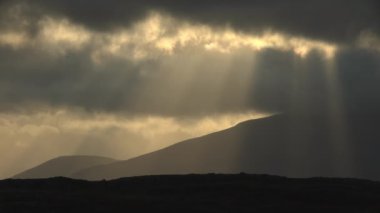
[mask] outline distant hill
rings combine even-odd
[[[192,212],[338,212],[352,213],[367,212],[380,212],[380,183],[371,181],[350,179],[317,178],[305,179],[291,179],[277,176],[240,174],[236,175],[223,175],[207,174],[209,175],[161,176],[154,176],[123,178],[118,180],[93,182],[63,178],[40,179],[30,180],[6,180],[0,181],[0,212],[4,213],[23,212],[37,213],[52,212],[177,212],[183,213]]]
[[[63,177],[70,177],[74,173],[80,170],[98,165],[106,164],[111,163],[117,161],[110,158],[94,156],[64,156],[62,157],[55,158],[35,167],[14,176],[14,178],[24,179],[31,178],[45,178],[62,176]]]
[[[184,141],[163,149],[125,161],[118,161],[113,163],[91,167],[74,173],[71,177],[76,178],[93,180],[102,179],[111,179],[129,176],[168,174],[213,173],[237,173],[241,172],[274,174],[292,177],[308,177],[317,176],[340,177],[354,177],[380,180],[380,168],[376,162],[380,162],[380,141],[379,116],[373,116],[353,115],[346,118],[344,127],[337,122],[333,122],[326,117],[316,116],[301,116],[297,117],[285,115],[275,115],[275,116],[243,122],[232,128],[197,138]]]

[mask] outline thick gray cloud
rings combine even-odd
[[[235,69],[240,66],[238,58],[231,59],[235,65],[227,70],[218,70],[223,68],[219,60],[228,56],[203,55],[206,59],[199,62],[189,58],[195,52],[163,57],[157,60],[146,60],[138,63],[120,59],[110,61],[100,66],[94,66],[87,52],[75,52],[66,54],[65,57],[51,58],[42,51],[30,50],[16,51],[0,48],[1,84],[0,98],[1,102],[0,107],[4,110],[26,107],[31,103],[54,106],[80,107],[90,111],[100,111],[117,112],[137,114],[183,115],[213,113],[235,111],[239,109],[247,109],[239,100],[243,99],[239,93],[242,89],[239,83],[247,74],[245,69]],[[228,77],[223,81],[218,79],[217,75],[221,74],[225,75],[234,71],[233,78]],[[193,70],[193,63],[198,63],[198,70]],[[221,63],[228,66],[230,63]],[[216,85],[222,83],[226,85]]]
[[[170,0],[157,1],[153,0],[128,1],[114,0],[107,1],[97,0],[80,1],[72,0],[37,0],[32,2],[26,1],[29,5],[38,9],[39,13],[67,17],[76,22],[98,30],[108,30],[117,27],[126,26],[143,17],[149,12],[153,10],[166,12],[178,18],[219,26],[229,25],[239,30],[253,31],[273,29],[301,36],[338,42],[353,41],[364,30],[379,32],[380,26],[380,3],[375,0],[326,0],[312,1],[294,0],[288,1],[266,0],[238,0],[234,1],[206,0],[197,0],[193,1],[181,0],[174,1]],[[4,8],[12,1],[4,1]],[[38,16],[38,12],[33,14]]]
[[[0,63],[0,107],[4,110],[27,107],[34,104],[39,105],[77,107],[92,111],[120,112],[134,114],[187,115],[245,111],[253,108],[268,111],[326,111],[337,104],[349,111],[376,111],[379,100],[379,50],[359,47],[355,44],[363,32],[371,32],[376,41],[379,22],[378,2],[374,1],[260,1],[205,1],[64,1],[57,0],[45,1],[39,0],[34,2],[12,1],[1,1],[3,16],[0,29],[10,35],[0,37]],[[205,50],[205,46],[215,45],[209,41],[202,43],[198,41],[170,49],[174,53],[166,54],[157,50],[157,45],[166,44],[159,39],[153,46],[142,38],[123,44],[116,43],[121,39],[132,35],[113,36],[121,30],[142,31],[132,25],[145,17],[150,10],[164,11],[177,18],[205,23],[211,26],[222,26],[229,24],[234,28],[248,32],[269,29],[308,38],[316,38],[329,41],[338,41],[335,56],[327,60],[319,50],[312,49],[305,55],[299,55],[292,49],[307,46],[300,41],[299,47],[284,48],[283,44],[266,47],[254,51],[242,45],[228,53]],[[234,40],[220,40],[217,46],[229,46]],[[167,32],[177,27],[183,22],[175,22]],[[149,37],[152,26],[143,28]],[[216,29],[214,37],[220,37]],[[119,48],[115,54],[113,47]]]
[[[354,113],[362,113],[377,114],[380,106],[380,55],[370,50],[358,49],[342,49],[336,55],[334,61],[330,64],[322,59],[317,53],[311,54],[303,61],[289,54],[268,50],[261,55],[262,59],[254,77],[251,92],[251,101],[252,105],[262,109],[278,111],[291,111],[311,113],[328,113],[334,105],[339,104],[341,112]]]
[[[337,59],[339,67],[339,78],[341,82],[345,104],[349,110],[353,111],[361,109],[359,110],[369,113],[379,113],[380,101],[380,55],[371,51],[357,50],[353,50],[349,51],[344,51]]]
[[[138,63],[119,59],[111,61],[101,66],[94,66],[86,52],[78,52],[70,53],[63,57],[47,60],[48,56],[33,54],[32,50],[16,51],[2,49],[0,80],[2,88],[0,94],[1,108],[7,110],[25,106],[31,103],[38,103],[53,106],[79,107],[92,111],[103,111],[139,114],[180,115],[194,115],[248,110],[253,108],[273,112],[294,110],[312,112],[326,112],[333,101],[340,101],[345,110],[375,112],[380,106],[380,55],[369,50],[348,49],[339,51],[336,56],[334,70],[330,70],[324,57],[316,52],[310,54],[305,58],[301,58],[293,53],[271,49],[265,50],[255,55],[244,53],[226,56],[222,54],[204,53],[200,62],[190,56],[197,54],[192,51],[174,56],[161,57],[160,59],[143,61]],[[255,63],[250,64],[249,60],[255,56]],[[330,79],[329,74],[335,75],[335,79]]]

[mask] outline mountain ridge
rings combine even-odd
[[[126,176],[157,175],[165,174],[218,173],[262,173],[294,177],[311,177],[315,176],[367,178],[376,180],[380,180],[380,169],[373,164],[378,159],[374,150],[379,147],[379,143],[372,138],[380,138],[380,134],[374,126],[380,119],[376,117],[352,116],[347,121],[347,141],[339,141],[335,126],[329,126],[329,118],[316,115],[295,117],[285,114],[278,114],[269,117],[242,122],[228,129],[180,142],[160,150],[127,160],[85,169],[77,172],[71,177],[86,179],[113,179]],[[352,153],[343,153],[348,146]]]
[[[99,156],[81,155],[68,155],[66,156],[60,156],[47,161],[13,176],[13,178],[21,179],[36,178],[45,178],[61,176],[64,177],[70,177],[74,173],[82,169],[94,166],[95,165],[111,163],[117,160],[111,158]]]
[[[277,114],[272,116],[258,119],[245,121],[227,129],[183,141],[156,151],[126,160],[116,161],[100,165],[100,164],[78,170],[68,176],[72,178],[92,180],[113,179],[124,177],[150,175],[181,174],[234,173],[270,174],[291,177],[313,177],[317,176],[362,178],[376,180],[380,180],[380,169],[374,164],[380,160],[376,151],[380,149],[380,143],[376,141],[380,136],[380,132],[376,126],[380,120],[380,116],[365,116],[361,115],[348,117],[346,124],[347,135],[341,138],[336,126],[331,126],[330,118],[316,115],[296,116],[285,114]],[[345,140],[338,140],[345,137]]]

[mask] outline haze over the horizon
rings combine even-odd
[[[180,0],[101,1],[49,0],[1,0],[0,5],[0,180],[56,156],[80,154],[108,156],[119,159],[125,159],[158,149],[182,140],[227,128],[242,121],[280,112],[299,114],[323,114],[330,118],[340,136],[344,138],[345,116],[351,114],[380,114],[380,2],[375,0],[323,0],[317,1],[283,0],[190,1]]]

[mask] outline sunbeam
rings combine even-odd
[[[378,11],[366,0],[341,7],[335,2],[291,3],[270,1],[266,3],[239,1],[232,3],[209,1],[192,5],[184,1],[121,1],[108,3],[97,1],[91,6],[81,2],[56,0],[52,1],[39,0],[33,1],[0,1],[0,179],[60,155],[94,155],[138,162],[148,153],[167,153],[141,161],[141,165],[152,165],[146,170],[131,170],[134,175],[165,172],[239,172],[268,173],[298,177],[309,176],[358,176],[358,171],[376,178],[378,174],[370,171],[367,161],[377,159],[373,150],[377,149],[375,124],[379,116],[380,96],[379,30],[377,25]]]

